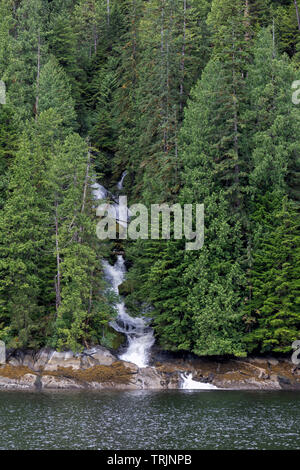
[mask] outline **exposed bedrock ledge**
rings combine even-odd
[[[55,371],[60,367],[71,367],[76,370],[89,368],[98,365],[102,365],[109,366],[118,360],[109,350],[101,346],[98,346],[91,349],[84,350],[83,353],[77,354],[71,351],[59,352],[49,348],[44,348],[37,352],[33,351],[26,351],[26,352],[18,350],[8,355],[7,360],[7,364],[18,367],[19,366],[23,366],[28,367],[32,370],[37,372],[42,371]]]
[[[151,367],[139,368],[134,364],[119,360],[112,352],[102,346],[98,346],[76,355],[70,351],[60,352],[49,349],[43,349],[37,352],[31,351],[18,351],[8,354],[6,365],[0,366],[0,390],[66,390],[79,389],[101,390],[105,389],[128,390],[148,389],[159,390],[180,388],[182,380],[182,373],[192,373],[194,380],[206,383],[211,383],[222,389],[247,390],[300,390],[300,369],[294,366],[289,359],[261,358],[232,359],[222,358],[215,359],[188,357],[184,358],[160,356],[160,362],[154,359]]]

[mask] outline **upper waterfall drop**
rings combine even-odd
[[[117,184],[117,186],[118,190],[122,190],[123,188],[123,184],[125,176],[126,178],[127,172],[128,171],[124,171],[122,175],[121,179]]]
[[[120,301],[115,305],[118,313],[117,318],[110,324],[114,329],[126,335],[128,344],[127,350],[118,357],[122,360],[134,363],[140,368],[148,366],[150,350],[155,341],[153,331],[148,325],[147,320],[143,317],[131,317],[126,311],[125,304],[120,297]],[[103,264],[104,274],[114,292],[119,295],[118,287],[124,281],[126,270],[124,256],[118,254],[116,263],[112,266],[107,260],[103,260]],[[105,188],[97,183],[93,183],[92,188],[95,200],[100,200],[105,198],[109,193]],[[127,172],[123,172],[121,180],[116,184],[119,190],[123,189],[123,182]],[[115,203],[116,212],[117,218],[119,213],[119,206]]]

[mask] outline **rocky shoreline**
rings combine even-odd
[[[88,349],[79,354],[74,354],[70,351],[64,352],[59,352],[49,349],[43,349],[37,352],[31,351],[15,351],[7,354],[6,363],[0,366],[0,390],[99,390],[107,389],[124,390],[132,390],[151,389],[156,390],[177,389],[181,388],[182,374],[193,374],[193,379],[203,383],[210,383],[222,389],[243,390],[300,390],[300,370],[288,358],[257,358],[229,359],[221,358],[217,360],[206,358],[166,358],[159,362],[153,358],[151,367],[139,368],[134,364],[119,360],[109,349],[99,346],[92,349]]]

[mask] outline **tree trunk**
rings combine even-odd
[[[90,151],[88,151],[88,158],[87,163],[85,180],[84,185],[83,198],[82,202],[81,213],[83,213],[85,209],[86,198],[88,183],[89,171],[90,167],[91,159]]]
[[[133,33],[132,53],[133,59],[133,86],[136,82],[136,62],[137,42],[137,18],[136,5],[136,1],[134,0],[133,5],[133,16],[134,20]]]
[[[294,0],[295,7],[296,11],[296,14],[298,26],[298,30],[300,31],[300,21],[299,12],[298,5],[296,0]]]
[[[163,129],[163,150],[165,153],[166,149],[166,136],[165,119],[164,90],[165,81],[164,74],[164,65],[165,67],[164,58],[164,9],[165,5],[164,4],[164,0],[163,0],[161,8],[161,92],[162,96],[161,103],[161,113]]]
[[[245,0],[245,7],[244,11],[245,25],[246,30],[245,33],[245,39],[246,41],[250,39],[250,35],[249,30],[250,26],[249,9],[249,0]]]
[[[91,156],[90,151],[88,151],[88,155],[86,171],[85,180],[84,185],[82,202],[81,211],[82,215],[84,213],[86,202],[87,192],[89,177],[89,173],[91,160]],[[83,231],[83,227],[81,226],[79,230],[81,234]],[[78,242],[80,243],[82,242],[82,238],[80,236]]]
[[[58,233],[59,235],[58,224],[58,204],[56,199],[55,206],[55,230],[56,250],[56,255],[57,273],[55,277],[56,300],[56,310],[57,312],[61,302],[61,290],[60,283],[61,279],[60,264],[60,259],[59,242]]]
[[[235,71],[236,63],[236,59],[234,51],[232,57],[232,82],[233,88],[232,86],[233,93],[232,91],[233,105],[233,129],[234,149],[237,161],[234,167],[234,171],[235,175],[234,179],[235,181],[237,194],[236,197],[236,204],[238,208],[240,206],[239,189],[239,176],[240,170],[238,162],[239,158],[239,153],[238,130],[238,107],[237,109],[238,101],[236,83],[236,69]],[[234,29],[232,32],[232,38],[233,52],[235,49],[235,43],[236,39]]]
[[[168,38],[169,32],[169,27],[168,29],[168,34],[166,37],[166,85],[167,89],[166,104],[166,115],[165,136],[165,152],[168,152],[169,148],[168,140],[169,134],[169,98],[170,92],[169,67],[169,36]]]
[[[93,30],[94,46],[94,52],[96,55],[97,51],[97,44],[98,40],[97,27],[95,23],[93,26]]]
[[[275,54],[276,56],[275,49],[275,22],[273,17],[272,30],[272,39],[273,49],[272,56],[274,60],[275,58]]]
[[[110,22],[110,0],[107,0],[107,23],[109,26]]]
[[[184,0],[183,5],[183,40],[181,58],[181,62],[180,67],[181,71],[180,90],[180,113],[184,112],[183,111],[183,102],[184,82],[185,62],[185,57],[186,37],[186,16],[187,4],[187,0]]]
[[[36,91],[35,110],[35,116],[37,119],[38,113],[39,95],[39,90],[40,72],[40,30],[38,30],[38,40],[37,59],[37,72],[36,87]]]

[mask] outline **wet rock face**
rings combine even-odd
[[[22,390],[26,389],[29,390],[33,390],[37,387],[35,385],[37,377],[30,369],[24,366],[15,367],[8,365],[2,365],[0,368],[0,389],[13,390],[18,389]]]
[[[104,347],[98,346],[91,349],[87,349],[79,354],[75,354],[70,351],[60,352],[49,349],[43,349],[38,352],[29,351],[25,352],[19,351],[9,355],[6,365],[0,365],[0,389],[34,389],[38,390],[47,389],[91,389],[95,390],[110,389],[128,390],[145,389],[154,389],[159,390],[180,388],[182,381],[182,374],[192,374],[192,379],[203,383],[212,384],[223,389],[250,390],[265,390],[300,389],[300,369],[291,363],[289,359],[258,358],[232,359],[216,359],[188,357],[179,359],[171,356],[160,362],[154,361],[151,367],[138,368],[135,364],[120,360]]]
[[[293,365],[289,359],[255,358],[248,358],[244,359],[235,359],[224,361],[218,363],[210,362],[209,371],[214,374],[212,381],[213,384],[221,388],[239,389],[262,390],[300,389],[300,381],[294,371]],[[205,360],[203,365],[198,364],[197,369],[201,369],[202,373],[207,374],[208,370],[207,365]]]
[[[49,375],[45,375],[41,377],[41,388],[44,389],[49,390],[53,389],[58,390],[84,389],[85,388],[83,384],[78,383],[76,380],[63,377],[58,377]]]
[[[81,367],[81,358],[78,356],[77,358],[71,351],[63,352],[56,352],[56,351],[51,354],[49,359],[45,365],[44,367],[44,371],[55,371],[60,367],[71,367],[76,370],[80,369]]]
[[[138,370],[135,376],[131,379],[131,383],[135,385],[139,389],[175,389],[179,388],[179,376],[178,372],[171,374],[166,373],[158,369],[150,367],[146,367]]]
[[[17,390],[15,389],[24,390],[34,390],[35,388],[36,376],[32,374],[25,374],[23,377],[19,378],[0,377],[0,389],[9,390]]]
[[[85,350],[83,354],[83,360],[86,359],[91,366],[94,365],[104,365],[109,366],[111,365],[118,360],[116,357],[105,348],[100,346],[98,346],[94,348],[89,350]]]

